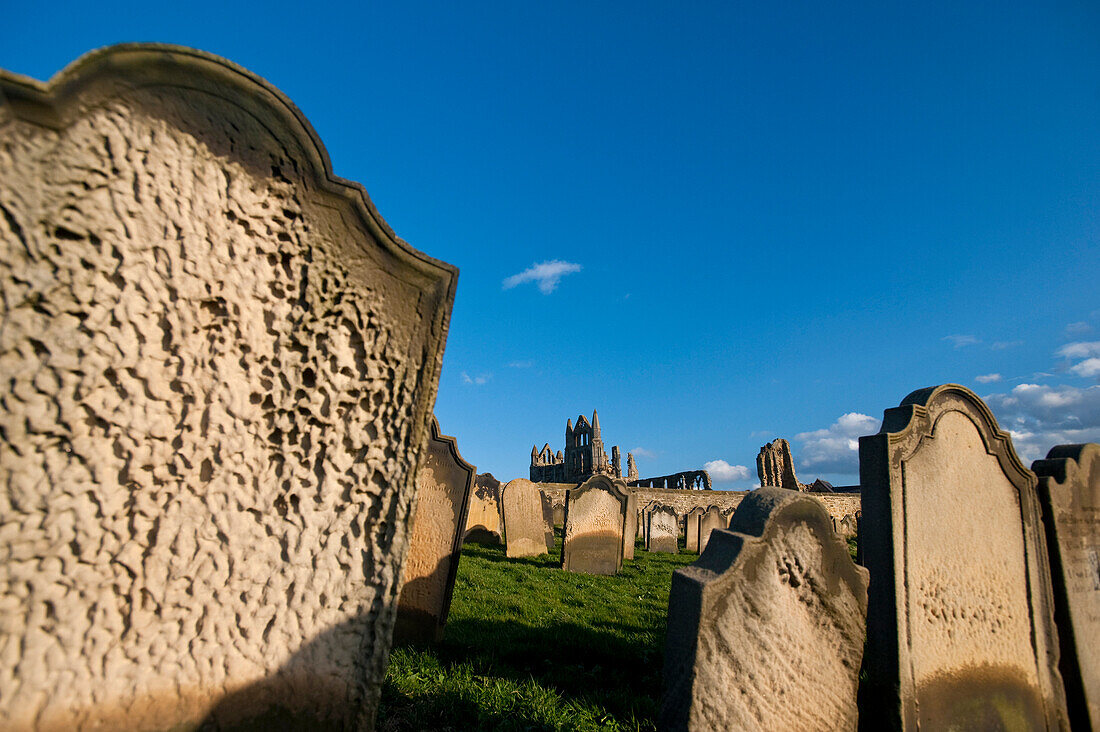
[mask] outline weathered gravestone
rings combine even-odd
[[[673,508],[666,506],[659,506],[650,511],[649,518],[649,531],[647,551],[661,553],[678,553],[678,532],[676,516]]]
[[[470,501],[464,541],[498,545],[503,543],[503,537],[501,513],[501,483],[490,473],[476,475]]]
[[[415,511],[399,592],[398,609],[394,632],[394,642],[436,642],[442,639],[443,629],[449,609],[459,562],[469,500],[476,472],[475,468],[461,457],[454,437],[442,435],[437,420],[433,419],[430,439],[425,457],[418,472]]]
[[[640,513],[640,533],[643,540],[643,545],[648,547],[649,539],[649,517],[652,510],[658,506],[658,501],[649,501],[642,509]]]
[[[506,548],[506,556],[514,557],[537,556],[548,552],[553,545],[553,531],[547,536],[549,503],[536,484],[526,479],[514,479],[504,486],[502,493],[502,502]]]
[[[1048,565],[1034,475],[1021,464],[1006,433],[999,429],[990,410],[976,395],[961,386],[945,385],[912,392],[897,408],[887,410],[880,433],[860,439],[864,558],[872,578],[868,624],[867,672],[862,713],[871,729],[1056,729],[1065,725],[1064,695],[1057,667],[1057,637],[1053,623]]]
[[[721,510],[720,507],[712,505],[708,507],[699,520],[699,552],[702,553],[705,549],[711,533],[713,530],[726,528],[728,523]]]
[[[46,84],[0,71],[0,373],[0,485],[6,486],[0,516],[0,584],[4,591],[0,727],[7,729],[156,729],[243,725],[278,714],[285,724],[372,727],[396,611],[396,582],[406,550],[417,468],[426,442],[457,276],[455,269],[418,252],[393,235],[360,186],[334,176],[324,147],[299,110],[272,85],[228,61],[195,50],[135,43],[103,49],[80,58]]]
[[[1092,443],[1081,445],[1062,445],[1052,448],[1045,459],[1034,462],[1032,468],[1039,476],[1039,495],[1043,510],[1054,592],[1055,612],[1061,651],[1059,664],[1064,681],[1071,724],[1074,729],[1100,729],[1100,445]]]
[[[706,511],[700,507],[694,507],[688,513],[685,519],[685,550],[689,552],[699,552],[699,531],[701,518]]]
[[[638,527],[637,526],[638,519],[637,496],[624,482],[624,487],[628,494],[626,521],[623,537],[623,556],[624,560],[633,560],[635,557],[635,539]]]
[[[566,519],[562,555],[562,568],[569,571],[603,575],[615,575],[623,565],[628,510],[630,510],[630,490],[623,481],[611,479],[605,476],[594,476],[577,488],[568,491],[566,501]]]
[[[674,573],[670,596],[660,728],[664,730],[786,730],[813,731],[856,730],[858,716],[856,700],[866,618],[868,573],[851,561],[846,544],[833,532],[830,518],[822,503],[801,493],[777,488],[762,488],[747,495],[731,519],[730,530],[713,531],[707,548],[695,563]]]

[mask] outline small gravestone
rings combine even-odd
[[[652,510],[658,505],[658,501],[649,501],[642,509],[640,515],[640,531],[643,541],[643,545],[648,547],[649,539],[649,516]]]
[[[705,511],[702,507],[695,507],[690,510],[686,516],[685,521],[685,550],[689,552],[699,552],[699,536],[700,520]]]
[[[543,526],[543,535],[547,553],[551,552],[554,547],[554,511],[552,501],[549,495],[540,490]]]
[[[886,411],[880,433],[860,439],[864,558],[871,575],[866,670],[861,712],[870,728],[931,729],[1059,729],[1065,725],[1064,691],[1056,665],[1058,640],[1053,621],[1050,583],[1035,475],[1020,463],[1007,434],[999,429],[989,408],[972,392],[955,384],[914,391],[896,408]]]
[[[1060,666],[1065,686],[1071,725],[1074,729],[1100,729],[1100,444],[1091,443],[1082,445],[1061,445],[1051,449],[1046,458],[1033,463],[1032,468],[1039,476],[1039,494],[1043,509],[1055,602],[1055,614],[1061,647]]]
[[[856,730],[858,718],[856,699],[865,628],[868,573],[852,563],[845,544],[835,533],[823,504],[800,493],[777,488],[761,488],[743,499],[731,521],[731,530],[715,530],[698,561],[673,573],[666,640],[663,697],[659,728],[663,730]]]
[[[676,516],[673,508],[666,506],[658,506],[651,511],[649,517],[649,538],[647,550],[651,552],[662,553],[678,553],[677,535],[678,534]]]
[[[477,474],[471,495],[464,541],[495,545],[503,544],[503,540],[500,497],[501,484],[491,473]]]
[[[506,556],[511,557],[537,556],[548,552],[544,496],[535,483],[523,478],[513,480],[506,484],[502,491],[502,501],[506,549]]]
[[[562,569],[590,574],[615,575],[622,566],[624,555],[624,537],[627,524],[627,513],[630,507],[630,490],[623,481],[611,479],[605,476],[594,476],[579,487],[567,492],[566,502],[567,506],[562,555]]]
[[[476,472],[475,468],[462,458],[453,437],[441,435],[438,421],[434,418],[426,458],[418,472],[415,514],[402,576],[394,634],[394,642],[435,642],[441,640],[451,600],[459,561],[468,505]]]
[[[699,520],[699,549],[700,555],[705,549],[712,530],[726,528],[728,522],[724,516],[720,508],[712,505],[703,513]]]
[[[626,521],[623,538],[623,554],[624,560],[633,560],[635,557],[635,539],[637,531],[638,514],[637,503],[637,498],[634,492],[627,487],[629,494],[627,506]]]

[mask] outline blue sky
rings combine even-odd
[[[754,486],[756,450],[775,436],[791,439],[800,478],[856,482],[855,437],[877,431],[881,414],[915,388],[951,381],[970,386],[988,401],[1028,462],[1058,442],[1100,440],[1100,7],[1094,2],[1022,3],[365,3],[343,6],[110,3],[15,4],[0,35],[0,66],[44,80],[86,50],[121,41],[168,41],[220,54],[269,79],[301,107],[327,145],[337,174],[363,182],[382,215],[403,239],[461,270],[436,410],[444,432],[456,435],[465,458],[500,478],[525,477],[532,443],[562,448],[565,419],[598,409],[606,442],[635,452],[643,476],[713,466],[718,488]]]

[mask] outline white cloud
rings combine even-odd
[[[492,374],[481,374],[472,378],[465,370],[461,374],[461,378],[464,384],[480,386],[485,384],[492,378]]]
[[[979,383],[992,383],[997,382],[1002,380],[1001,374],[997,373],[990,373],[992,374],[980,375],[975,377],[975,381]]]
[[[993,411],[1001,427],[1011,433],[1017,453],[1027,462],[1043,457],[1053,445],[1100,441],[1100,385],[1081,388],[1070,386],[1052,386],[1033,384],[1020,384],[1007,393],[990,395],[983,398]]]
[[[1100,358],[1092,357],[1081,362],[1070,368],[1070,371],[1080,376],[1088,378],[1100,376]]]
[[[508,363],[508,367],[513,368],[520,368],[520,369],[533,367],[534,362],[530,360],[523,361],[513,361]]]
[[[1063,346],[1056,351],[1056,355],[1069,359],[1081,359],[1100,356],[1100,341],[1092,342],[1075,342],[1069,343]]]
[[[1016,340],[1012,341],[998,341],[991,344],[992,350],[1005,350],[1023,345],[1024,341],[1022,340]]]
[[[741,465],[732,465],[724,460],[719,459],[706,462],[703,467],[710,475],[714,482],[731,482],[749,479],[750,475],[749,469],[745,466]]]
[[[580,271],[583,267],[579,264],[557,260],[551,260],[534,265],[520,273],[508,277],[503,280],[503,289],[510,289],[527,282],[536,282],[540,291],[544,294],[549,294],[554,291],[563,276]]]
[[[657,456],[654,452],[643,447],[636,447],[628,451],[628,452],[634,455],[636,459],[641,458],[653,459]]]
[[[942,340],[951,341],[953,345],[956,349],[975,344],[980,343],[980,339],[973,335],[963,334],[958,335],[951,335],[945,336]]]
[[[798,469],[813,469],[819,472],[845,474],[858,474],[858,437],[876,433],[879,428],[879,420],[864,414],[852,412],[843,415],[827,428],[797,434],[794,439],[802,443],[800,458],[797,462]]]
[[[1078,335],[1090,332],[1093,330],[1092,325],[1084,321],[1077,321],[1079,322],[1070,323],[1065,326],[1065,333],[1069,336]]]

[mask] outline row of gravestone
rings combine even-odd
[[[886,413],[880,433],[860,439],[860,470],[864,511],[859,542],[867,549],[867,569],[855,565],[822,504],[806,494],[777,488],[757,489],[736,508],[727,530],[715,531],[697,563],[674,573],[669,609],[661,719],[662,729],[914,730],[919,729],[1097,729],[1100,725],[1100,445],[1059,446],[1027,470],[982,400],[962,386],[946,385],[915,392]]]
[[[685,538],[685,551],[700,553],[706,546],[712,531],[719,528],[725,528],[734,509],[725,510],[713,505],[706,508],[698,507],[691,509],[681,522],[674,508],[657,503],[652,503],[641,510],[637,538],[643,540],[646,550],[655,553],[678,553],[681,527]]]

